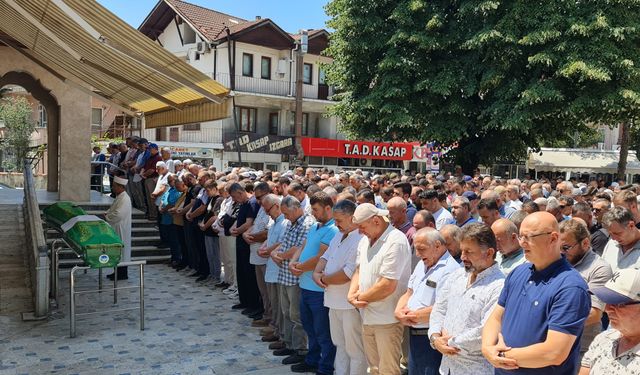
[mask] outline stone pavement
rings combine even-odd
[[[200,285],[191,278],[164,265],[150,265],[145,267],[145,331],[139,331],[138,311],[99,314],[77,318],[77,338],[69,338],[69,310],[68,306],[69,270],[61,271],[60,308],[49,320],[38,322],[21,322],[18,312],[0,316],[0,375],[11,374],[235,374],[277,375],[290,373],[288,366],[280,365],[281,357],[274,357],[260,338],[257,328],[250,327],[250,319],[229,308],[234,302],[210,285]],[[100,308],[114,308],[112,293],[105,292],[100,294],[85,294],[78,297],[78,313]],[[119,291],[119,308],[138,306],[138,289]],[[98,270],[89,270],[87,274],[78,274],[78,289],[96,289]],[[138,270],[130,267],[128,280],[118,284],[137,285]]]

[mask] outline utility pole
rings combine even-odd
[[[304,160],[304,153],[302,145],[302,131],[303,111],[302,107],[303,103],[303,80],[304,60],[304,56],[307,52],[308,48],[308,30],[300,30],[300,40],[296,48],[296,84],[295,107],[295,143],[297,154],[295,160],[295,165],[302,165]]]

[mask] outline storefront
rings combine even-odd
[[[171,149],[172,159],[182,160],[189,159],[196,163],[206,166],[215,166],[218,170],[223,167],[221,161],[222,157],[222,150],[212,148],[204,147],[207,144],[195,143],[183,143],[175,142],[157,141],[158,146],[162,148],[167,147]]]
[[[408,162],[412,159],[414,143],[388,143],[359,141],[337,140],[321,138],[310,138],[304,137],[301,143],[309,166],[326,167],[334,167],[347,170],[357,168],[374,172],[401,172],[408,167]]]
[[[295,137],[290,137],[267,135],[252,134],[243,134],[236,138],[225,135],[223,164],[223,168],[234,166],[239,162],[238,145],[240,149],[240,157],[243,165],[259,170],[268,169],[274,171],[280,171],[288,168],[289,155],[295,155]]]
[[[527,164],[527,168],[533,170],[535,178],[539,178],[542,173],[547,177],[561,177],[568,179],[572,177],[588,180],[600,178],[610,181],[617,172],[617,167],[620,156],[619,151],[588,149],[543,148],[538,152],[530,152]],[[629,151],[626,169],[626,180],[630,182],[639,180],[640,175],[640,163],[634,151]]]

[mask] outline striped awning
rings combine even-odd
[[[88,88],[93,93],[132,112],[155,113],[175,111],[173,118],[181,117],[186,123],[193,122],[184,112],[228,117],[228,106],[224,104],[228,89],[178,58],[130,26],[93,0],[0,0],[0,41],[8,45],[72,83]],[[189,110],[189,106],[209,106],[209,111]],[[211,109],[216,105],[221,106],[216,110]],[[214,120],[221,117],[205,119]]]

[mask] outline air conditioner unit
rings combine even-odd
[[[286,74],[287,68],[287,60],[283,58],[278,60],[277,68],[276,69],[276,73],[283,76]]]
[[[210,49],[209,43],[205,42],[199,42],[197,43],[197,47],[196,49],[197,53],[203,54],[209,51]]]

